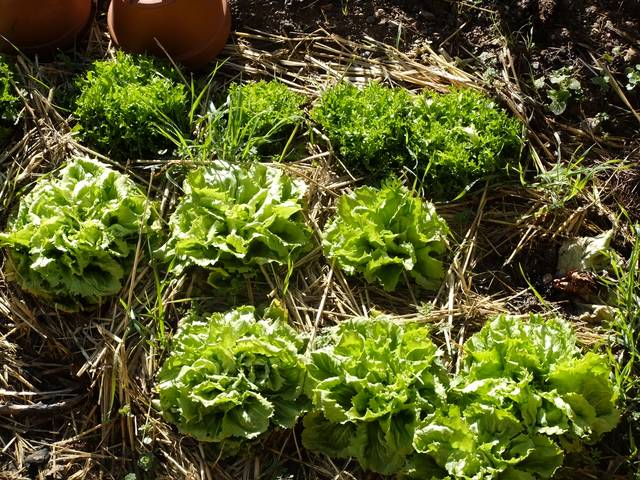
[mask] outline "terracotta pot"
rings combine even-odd
[[[229,35],[231,25],[230,10],[226,0],[112,0],[108,12],[108,25],[112,40],[124,50],[135,53],[149,53],[164,57],[168,54],[174,60],[194,69],[201,68],[213,59],[223,48]]]
[[[92,0],[0,0],[0,36],[5,37],[10,43],[0,37],[0,51],[10,52],[14,50],[11,44],[28,53],[52,53],[55,49],[69,46],[86,26],[90,18],[92,5]]]

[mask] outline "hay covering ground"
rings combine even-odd
[[[154,377],[163,359],[165,341],[195,294],[200,295],[199,278],[189,276],[170,283],[162,269],[142,260],[145,246],[141,244],[139,260],[119,297],[92,312],[71,315],[52,311],[51,307],[22,292],[0,274],[0,479],[123,479],[128,472],[143,478],[174,479],[268,479],[279,478],[332,479],[365,478],[352,462],[334,462],[301,449],[298,432],[277,431],[259,443],[250,456],[220,460],[212,449],[181,436],[152,409]],[[308,219],[315,232],[316,248],[299,261],[285,293],[282,272],[264,268],[262,276],[247,284],[246,298],[235,298],[234,303],[265,303],[271,298],[281,298],[289,309],[292,324],[310,333],[350,317],[367,314],[374,309],[433,325],[433,338],[444,350],[452,370],[459,364],[459,345],[491,315],[501,312],[523,313],[531,310],[551,312],[563,306],[542,303],[530,290],[525,279],[534,282],[538,274],[556,270],[546,251],[570,235],[595,235],[613,227],[622,245],[632,234],[612,208],[618,163],[593,177],[583,192],[559,206],[548,190],[523,187],[518,178],[499,185],[487,185],[457,201],[437,206],[455,232],[451,264],[441,291],[427,297],[405,285],[392,295],[354,278],[347,278],[324,261],[317,239],[340,194],[362,182],[342,170],[323,140],[310,148],[306,159],[280,166],[308,182]],[[226,59],[214,84],[219,87],[238,79],[278,78],[313,99],[327,86],[343,78],[363,84],[373,79],[414,90],[428,88],[443,92],[453,85],[482,89],[483,82],[467,67],[427,47],[408,55],[371,39],[357,43],[320,30],[311,35],[276,36],[260,32],[236,32],[222,57]],[[72,81],[74,73],[62,62],[40,64],[19,57],[19,79],[24,85],[24,134],[0,154],[0,227],[4,226],[23,189],[76,153],[97,157],[132,175],[160,204],[167,219],[179,193],[165,173],[183,161],[134,161],[118,165],[80,145],[71,132],[68,114],[52,105],[53,92],[43,85],[59,85]],[[556,134],[564,127],[543,115],[534,101],[521,92],[512,74],[510,53],[505,47],[501,77],[493,94],[526,126],[529,143],[523,155],[523,169],[529,178],[550,169],[558,158],[569,159],[586,138],[598,144],[588,155],[604,163],[609,140],[594,139],[590,132],[570,131],[576,145],[558,144]],[[78,66],[114,53],[102,25],[95,24]],[[600,325],[574,321],[583,343],[600,343],[605,331]],[[228,299],[211,291],[205,300],[211,309],[223,310],[232,306]]]

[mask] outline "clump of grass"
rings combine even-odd
[[[234,84],[230,86],[227,104],[227,117],[223,125],[228,131],[237,133],[237,139],[235,143],[239,145],[247,144],[251,138],[259,138],[251,153],[261,156],[279,154],[292,134],[300,125],[304,117],[302,107],[306,101],[306,97],[291,90],[284,84],[276,80],[255,82],[244,84]]]
[[[135,56],[118,52],[115,59],[107,61],[96,61],[85,76],[76,81],[80,92],[76,102],[75,115],[78,120],[77,128],[83,140],[101,152],[118,159],[137,157],[156,157],[171,147],[171,142],[160,131],[157,125],[169,120],[180,128],[186,123],[187,113],[186,109],[187,99],[186,90],[180,79],[179,72],[152,59],[144,56]]]
[[[627,443],[628,462],[631,471],[637,471],[640,464],[639,456],[640,450],[640,313],[640,224],[635,224],[634,229],[634,242],[630,257],[626,268],[617,261],[611,261],[615,280],[611,285],[617,310],[612,326],[615,345],[612,352],[617,358],[615,373],[617,383],[621,393],[621,401],[624,411],[623,417],[626,421],[626,428],[622,432],[623,441]]]
[[[219,105],[212,101],[207,112],[203,115],[191,114],[191,129],[194,133],[194,139],[185,138],[174,124],[167,130],[167,134],[179,147],[186,156],[195,160],[207,160],[213,157],[229,162],[244,162],[260,160],[270,157],[284,158],[294,137],[304,120],[303,104],[307,101],[306,97],[289,89],[285,84],[276,80],[230,85],[226,100]],[[195,113],[198,107],[199,98],[191,111]]]

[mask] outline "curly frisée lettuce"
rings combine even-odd
[[[402,326],[381,315],[370,319],[360,318],[347,321],[330,330],[319,342],[320,346],[312,352],[308,368],[309,384],[314,410],[304,418],[303,444],[311,450],[339,458],[354,457],[363,468],[390,475],[399,471],[413,450],[412,444],[415,428],[422,416],[431,413],[446,401],[447,376],[439,361],[439,351],[429,339],[427,328],[413,323]]]
[[[154,231],[157,213],[146,197],[129,177],[113,170],[95,160],[76,157],[55,175],[42,178],[21,200],[17,211],[9,220],[6,232],[0,234],[0,245],[7,248],[9,275],[25,290],[44,299],[55,301],[61,309],[73,310],[101,302],[104,298],[118,293],[132,265],[140,235]]]
[[[410,118],[412,95],[404,89],[387,87],[377,83],[370,83],[363,88],[344,82],[342,82],[325,91],[310,113],[311,119],[320,125],[347,167],[368,174],[378,175],[401,165],[409,154],[405,144],[406,130],[406,119]]]
[[[241,442],[257,437],[273,425],[289,429],[294,426],[300,414],[308,408],[309,400],[304,393],[306,367],[302,354],[306,347],[306,339],[294,331],[286,322],[286,313],[275,304],[265,311],[263,318],[256,318],[254,307],[246,306],[224,313],[215,313],[206,319],[192,312],[182,323],[174,338],[171,352],[158,373],[159,407],[166,419],[177,426],[181,432],[204,442]]]
[[[362,273],[367,281],[381,284],[386,291],[393,291],[405,272],[420,286],[429,289],[437,289],[445,275],[441,258],[448,248],[447,238],[449,231],[447,224],[436,212],[433,204],[423,201],[401,185],[399,181],[394,180],[385,182],[382,188],[362,187],[339,199],[335,216],[324,229],[323,244],[325,254],[348,274]]]
[[[171,262],[171,270],[179,275],[187,268],[197,266],[210,270],[209,280],[213,284],[233,276],[253,273],[258,266],[270,263],[285,265],[296,258],[307,249],[311,234],[302,212],[306,188],[304,183],[290,178],[278,168],[257,163],[245,167],[222,161],[215,161],[210,166],[202,167],[189,173],[184,183],[185,194],[169,222],[171,234],[169,239],[159,252],[166,260]]]
[[[416,478],[442,478],[444,473],[459,479],[504,478],[530,479],[551,478],[562,463],[565,451],[576,451],[585,443],[593,443],[617,425],[619,414],[615,407],[617,392],[610,378],[610,369],[606,359],[594,353],[580,354],[574,333],[564,320],[531,315],[527,322],[506,314],[497,317],[464,344],[465,357],[462,371],[453,379],[449,399],[452,406],[425,419],[416,430],[413,446],[418,454],[411,463],[410,473]]]

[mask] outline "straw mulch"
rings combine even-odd
[[[181,436],[152,409],[154,377],[164,357],[158,321],[170,334],[197,288],[197,277],[162,282],[160,292],[151,267],[142,255],[120,297],[91,312],[64,314],[20,291],[0,274],[0,479],[122,479],[128,472],[160,479],[263,479],[284,478],[328,479],[365,478],[352,462],[335,462],[301,449],[298,432],[273,432],[244,457],[220,459],[212,449]],[[451,268],[440,291],[428,297],[407,285],[392,295],[333,269],[323,260],[319,245],[299,262],[285,294],[281,272],[265,269],[261,278],[248,284],[246,302],[263,303],[274,297],[284,300],[296,327],[312,332],[349,317],[368,314],[373,309],[432,324],[435,341],[442,346],[452,370],[458,363],[459,345],[492,313],[548,310],[528,289],[527,281],[538,282],[542,272],[553,272],[556,265],[544,264],[544,250],[570,235],[596,234],[612,226],[624,230],[607,206],[609,171],[563,208],[551,209],[548,191],[523,187],[517,178],[510,183],[485,188],[438,208],[454,230]],[[373,79],[417,90],[424,88],[446,91],[452,85],[483,89],[481,80],[463,65],[426,47],[409,55],[370,39],[356,42],[322,31],[309,35],[276,36],[258,32],[236,32],[222,57],[227,56],[218,84],[240,79],[276,77],[311,97],[340,78],[363,84]],[[0,155],[0,223],[2,228],[22,189],[75,154],[98,156],[76,142],[66,114],[54,108],[52,92],[43,86],[72,81],[72,76],[62,63],[35,64],[20,58],[21,80],[28,84],[24,94],[24,135]],[[340,194],[362,182],[341,170],[330,148],[326,144],[309,146],[309,157],[283,167],[308,182],[309,220],[318,235]],[[133,175],[161,204],[166,217],[177,199],[175,188],[164,175],[174,162],[133,161],[116,167]],[[552,129],[563,128],[547,124],[549,128],[528,128],[530,146],[522,158],[529,175],[547,171],[557,158]],[[493,94],[525,124],[539,114],[511,77],[509,51],[505,51],[502,78]],[[95,25],[86,54],[86,61],[113,53],[102,27]],[[586,343],[599,340],[599,328],[576,322]],[[230,306],[212,291],[207,303],[218,310]]]

